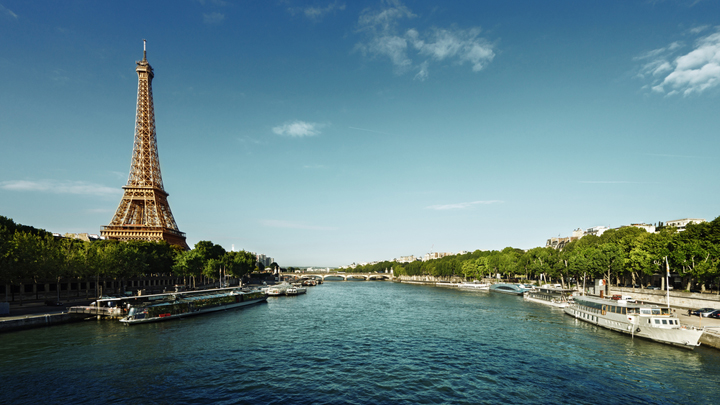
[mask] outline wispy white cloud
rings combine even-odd
[[[50,79],[54,82],[59,85],[64,85],[70,82],[70,78],[64,70],[60,69],[54,69],[50,74]]]
[[[59,194],[66,194],[89,195],[104,197],[116,196],[122,193],[122,190],[118,188],[105,186],[81,181],[67,181],[45,180],[38,181],[16,180],[0,182],[0,188],[4,190],[26,192],[41,192]]]
[[[504,202],[500,200],[488,200],[486,201],[481,201],[465,202],[452,204],[438,205],[434,205],[426,207],[426,209],[441,210],[451,210],[464,209],[469,208],[475,205],[481,204],[482,205],[487,205]]]
[[[221,13],[217,12],[212,12],[214,13],[204,13],[203,16],[203,22],[206,24],[219,24],[223,22],[225,18],[225,15]]]
[[[690,29],[689,32],[692,34],[698,34],[705,31],[712,27],[709,25],[703,25],[701,26],[695,27]]]
[[[327,125],[325,124],[306,122],[297,120],[292,122],[277,126],[272,128],[272,130],[275,134],[280,135],[294,137],[298,137],[315,136],[321,134],[320,130]]]
[[[111,171],[110,174],[114,176],[113,177],[120,179],[126,179],[129,177],[127,172]]]
[[[480,32],[480,28],[473,28],[468,30],[456,29],[451,30],[434,28],[430,34],[425,35],[425,39],[414,29],[408,30],[407,35],[411,42],[414,48],[418,50],[421,55],[427,56],[437,61],[442,61],[446,59],[455,59],[457,64],[462,64],[465,62],[472,64],[472,70],[477,72],[483,69],[486,65],[492,61],[495,55],[492,49],[492,45],[486,40],[479,37]]]
[[[244,144],[257,145],[261,145],[265,143],[261,138],[250,135],[241,135],[236,138],[238,142]]]
[[[336,1],[331,3],[324,7],[309,6],[303,7],[294,7],[287,9],[291,14],[296,15],[298,14],[303,15],[307,18],[314,21],[320,21],[324,17],[329,14],[336,11],[341,11],[345,9],[345,4]]]
[[[267,227],[279,228],[294,229],[316,230],[323,231],[331,231],[338,229],[334,227],[330,227],[311,225],[301,222],[296,222],[280,220],[261,220],[260,223]]]
[[[633,59],[642,63],[639,69],[638,77],[649,82],[643,88],[649,89],[654,92],[669,96],[680,94],[687,96],[697,93],[701,93],[720,84],[720,28],[713,33],[707,34],[696,39],[690,51],[685,50],[686,46],[681,42],[674,42],[667,46],[646,52]],[[701,26],[689,30],[687,34],[696,36],[710,28],[706,26]]]
[[[18,15],[11,10],[7,8],[0,4],[0,15],[4,16],[4,17],[12,19],[17,20],[19,19]]]
[[[374,130],[361,128],[349,126],[348,128],[351,129],[368,132],[385,135],[395,136],[392,134],[388,133]]]
[[[359,16],[358,31],[366,35],[366,40],[357,44],[355,48],[366,56],[390,58],[396,74],[403,74],[409,71],[415,71],[414,80],[423,81],[429,79],[429,67],[431,62],[451,61],[458,66],[468,62],[476,73],[481,70],[494,59],[493,44],[480,36],[481,28],[474,27],[466,30],[458,28],[434,28],[426,32],[421,32],[414,28],[401,28],[401,23],[417,16],[398,0],[387,0],[381,10],[367,9]]]

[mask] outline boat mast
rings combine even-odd
[[[670,308],[669,279],[670,272],[669,271],[669,264],[666,255],[665,259],[666,265],[666,284],[665,282],[666,291],[667,305],[668,309]]]

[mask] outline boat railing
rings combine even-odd
[[[68,309],[68,313],[73,314],[86,314],[90,315],[111,316],[120,316],[124,314],[122,308],[116,307],[108,307],[86,306],[73,306]]]

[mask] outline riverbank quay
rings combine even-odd
[[[720,298],[714,294],[708,294],[677,292],[671,292],[670,306],[679,317],[683,326],[694,327],[704,327],[705,329],[700,339],[700,344],[720,350],[720,320],[709,318],[702,318],[686,315],[689,309],[705,307],[720,308]],[[667,306],[667,297],[664,291],[656,290],[636,289],[628,288],[610,288],[610,294],[630,295],[633,299],[662,306]],[[455,278],[440,278],[429,276],[400,276],[393,280],[398,283],[443,287],[455,287],[459,281]],[[492,279],[483,279],[482,282],[492,282],[497,281]]]
[[[691,316],[687,315],[687,312],[680,309],[677,309],[681,323],[687,326],[693,326],[699,328],[704,328],[704,332],[700,339],[700,343],[703,345],[715,348],[720,350],[720,319],[706,318],[705,317]]]
[[[60,306],[47,306],[44,301],[32,300],[34,301],[26,301],[21,305],[17,302],[9,304],[9,314],[0,315],[0,333],[50,326],[79,321],[84,318],[67,313],[67,307],[74,305],[89,305],[91,301],[83,299],[75,300]]]
[[[0,318],[0,333],[12,332],[22,330],[58,325],[82,320],[84,318],[73,315],[61,310],[62,311],[50,312],[41,314],[19,315]]]
[[[671,290],[669,296],[669,302],[671,307],[684,308],[691,309],[708,307],[720,309],[720,296],[716,293],[693,293],[682,291]],[[610,286],[609,295],[611,296],[615,294],[624,295],[630,295],[633,299],[643,301],[666,305],[668,304],[667,296],[667,292],[663,290],[653,290],[636,288],[614,287]]]
[[[682,323],[688,326],[701,327],[705,328],[704,332],[700,339],[701,344],[720,350],[720,320],[718,319],[696,317],[696,316],[687,316],[688,310],[700,308],[713,308],[720,309],[720,295],[709,293],[692,293],[681,291],[670,291],[670,306],[679,316]],[[614,288],[610,287],[610,294],[630,295],[635,300],[656,304],[660,306],[668,305],[667,292],[662,290],[653,290],[634,288]]]

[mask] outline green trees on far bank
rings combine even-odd
[[[655,274],[664,276],[666,259],[672,273],[683,280],[683,289],[691,289],[698,283],[701,289],[712,284],[716,286],[720,284],[720,216],[712,221],[699,224],[689,224],[684,232],[677,232],[675,228],[666,227],[652,234],[635,227],[625,227],[606,231],[600,236],[586,236],[567,245],[560,251],[547,247],[538,247],[525,251],[509,247],[499,251],[480,251],[423,262],[418,261],[407,263],[384,262],[365,266],[358,266],[349,272],[373,272],[393,268],[395,276],[405,275],[414,276],[425,275],[439,277],[456,276],[468,279],[480,279],[486,277],[514,278],[520,276],[530,279],[558,282],[564,285],[571,279],[582,282],[583,278],[590,280],[602,278],[613,284],[647,285]],[[664,283],[661,277],[658,282]]]

